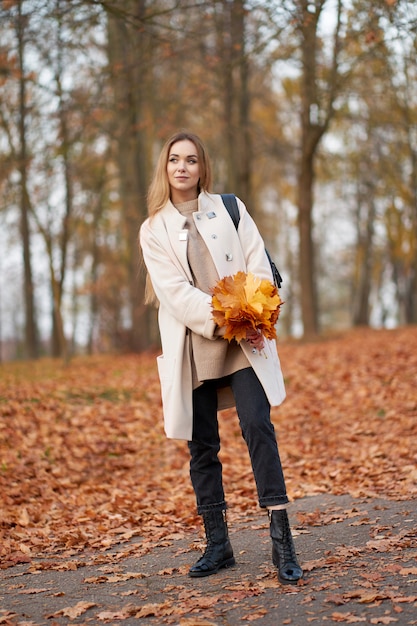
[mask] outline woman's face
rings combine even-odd
[[[195,144],[188,140],[182,140],[173,144],[169,152],[167,166],[167,172],[171,193],[171,199],[174,204],[184,202],[195,199],[198,194],[198,186],[200,175],[200,169],[197,151]]]

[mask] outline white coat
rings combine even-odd
[[[214,333],[216,326],[212,318],[211,296],[194,287],[187,257],[187,232],[185,228],[186,220],[169,201],[165,207],[143,223],[140,230],[140,241],[146,266],[159,302],[158,320],[161,338],[162,354],[157,359],[162,396],[165,432],[168,438],[192,440],[192,370],[190,358],[190,335],[188,329],[209,339],[216,340]],[[257,276],[272,280],[272,275],[262,239],[256,226],[243,203],[238,199],[240,218],[238,232],[222,201],[221,196],[204,192],[199,195],[197,212],[193,213],[195,224],[209,251],[220,278],[234,274],[239,271],[250,272]],[[285,397],[285,388],[275,341],[266,339],[263,352],[253,353],[249,343],[242,341],[240,345],[263,387],[272,407],[281,404]],[[226,408],[220,403],[218,408]]]

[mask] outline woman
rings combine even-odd
[[[272,543],[272,555],[281,583],[296,583],[303,575],[297,560],[286,510],[288,499],[273,426],[270,419],[270,405],[277,406],[285,399],[285,390],[275,342],[251,332],[241,343],[224,341],[223,332],[213,321],[210,290],[220,278],[242,271],[270,280],[272,276],[263,241],[243,203],[238,199],[240,218],[237,230],[219,195],[210,194],[211,172],[208,155],[202,141],[195,134],[180,132],[169,139],[162,149],[148,193],[149,216],[140,229],[140,242],[155,297],[159,303],[158,319],[163,353],[157,360],[162,394],[165,430],[168,437],[188,440],[190,454],[190,474],[197,501],[197,511],[203,517],[207,542],[205,553],[189,570],[190,577],[208,576],[235,563],[226,522],[226,505],[222,480],[222,467],[218,457],[220,447],[217,410],[235,405],[243,436],[248,446],[261,508],[268,508]]]

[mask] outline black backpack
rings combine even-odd
[[[240,218],[236,197],[234,194],[221,194],[221,197],[226,208],[233,222],[237,231]],[[282,282],[282,278],[275,264],[271,258],[266,248],[265,247],[265,251],[271,267],[274,283],[278,290],[281,286]]]

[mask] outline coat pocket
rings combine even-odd
[[[163,356],[165,355],[161,355],[157,357],[157,364],[158,372],[160,380],[172,380],[174,375],[176,359],[174,358],[167,358]]]
[[[161,390],[163,405],[165,406],[170,397],[170,393],[172,389],[175,372],[176,360],[175,358],[167,358],[163,355],[157,356],[157,365],[160,382],[161,386]]]

